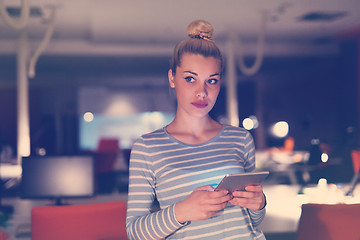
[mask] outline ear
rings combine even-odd
[[[175,84],[174,75],[171,69],[168,71],[168,76],[169,84],[171,88],[175,88]]]

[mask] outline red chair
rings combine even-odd
[[[114,166],[117,156],[120,152],[119,144],[119,140],[114,138],[102,138],[104,139],[100,139],[97,148],[95,152],[95,167],[96,173],[102,173],[111,172],[114,170]]]
[[[351,156],[353,165],[353,169],[355,174],[359,172],[360,168],[360,150],[354,150],[351,152]]]
[[[302,211],[298,227],[297,236],[297,240],[360,240],[360,204],[337,204],[333,205],[321,204],[304,204],[302,207]]]
[[[103,138],[99,140],[98,146],[94,153],[95,163],[95,189],[97,193],[108,193],[106,194],[112,193],[116,186],[116,181],[115,164],[118,156],[121,152],[119,145],[119,140],[116,138]]]
[[[41,206],[32,208],[31,217],[31,228],[32,240],[106,240],[120,240],[127,239],[126,228],[126,203],[122,201],[116,201],[112,202],[107,202],[91,204],[81,205],[53,206]]]

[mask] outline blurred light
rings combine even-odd
[[[248,130],[252,130],[254,127],[254,122],[249,118],[245,118],[242,123],[243,127]]]
[[[30,156],[30,137],[24,134],[21,134],[19,137],[19,144],[18,155],[21,156],[25,157]]]
[[[311,139],[311,144],[314,145],[318,145],[320,142],[320,140],[318,139]]]
[[[152,112],[151,115],[151,120],[153,124],[157,125],[161,125],[163,124],[165,120],[164,115],[160,112]]]
[[[318,181],[318,187],[323,187],[327,186],[327,179],[323,178],[320,178]]]
[[[321,156],[321,161],[324,163],[326,163],[328,160],[329,159],[328,154],[324,153],[322,153]]]
[[[257,128],[259,124],[257,118],[255,116],[251,116],[249,117],[244,119],[242,123],[243,127],[248,130],[256,129]]]
[[[283,121],[280,121],[276,123],[272,128],[272,132],[274,136],[281,138],[287,136],[287,135],[289,131],[289,126],[287,122]]]
[[[136,107],[136,102],[134,102],[134,99],[132,99],[127,96],[113,96],[113,97],[109,99],[108,105],[106,109],[104,110],[104,114],[110,116],[127,116],[135,114],[139,112],[139,111]]]
[[[258,128],[259,124],[258,119],[255,117],[257,116],[253,116],[253,115],[249,117],[253,122],[254,124],[254,129]]]
[[[94,120],[94,116],[93,113],[89,112],[87,112],[83,115],[83,119],[87,122],[92,122]]]
[[[166,124],[166,122],[165,115],[161,112],[144,112],[141,117],[142,125],[146,128],[146,132],[152,131],[157,129],[160,128]]]
[[[44,148],[38,148],[37,151],[38,155],[43,156],[47,155],[46,154],[46,149]]]

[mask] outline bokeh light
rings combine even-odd
[[[94,120],[94,116],[93,113],[89,112],[87,112],[83,115],[83,119],[87,122],[92,122]]]
[[[245,129],[250,130],[254,128],[254,124],[252,120],[249,118],[245,118],[242,123],[242,124]]]
[[[287,122],[283,121],[278,121],[272,128],[272,134],[276,137],[282,138],[288,135],[289,131],[289,126]]]
[[[329,158],[328,154],[324,153],[322,153],[321,156],[321,160],[324,164],[325,163],[327,162]]]
[[[242,123],[243,127],[248,130],[256,129],[259,125],[257,118],[254,116],[249,116],[249,117],[244,119]]]

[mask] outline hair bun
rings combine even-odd
[[[212,25],[208,22],[203,20],[195,20],[188,25],[187,29],[187,33],[190,38],[196,38],[208,40],[213,40],[213,35],[214,29]]]

